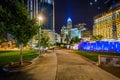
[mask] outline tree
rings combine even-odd
[[[49,36],[47,36],[44,32],[44,31],[41,32],[40,43],[43,48],[49,47],[50,43],[50,39]]]
[[[92,36],[91,39],[91,40],[96,41],[96,39],[97,41],[96,36]]]
[[[7,41],[6,34],[1,34],[0,37],[0,43]]]
[[[23,61],[22,58],[22,53],[23,45],[27,45],[25,44],[37,33],[39,28],[36,24],[36,21],[34,20],[30,20],[29,16],[29,12],[27,11],[26,7],[22,2],[22,0],[21,1],[15,0],[1,0],[0,3],[0,26],[2,23],[3,27],[2,25],[3,29],[2,27],[3,30],[0,30],[0,32],[5,32],[11,34],[13,37],[17,42],[17,43],[20,47],[20,63],[21,65]],[[6,5],[7,3],[7,7]]]
[[[6,41],[5,34],[5,28],[4,25],[5,27],[3,20],[2,22],[1,17],[0,18],[0,43]],[[4,11],[1,5],[0,8],[0,13],[1,11],[0,16],[1,16],[4,14]],[[4,17],[4,16],[3,15],[3,17]]]
[[[99,40],[102,40],[103,38],[103,36],[101,35],[97,35],[97,39]]]
[[[91,40],[95,41],[98,40],[102,40],[103,38],[103,36],[101,35],[95,35],[97,36],[92,36]]]
[[[81,39],[79,38],[78,37],[78,36],[74,37],[73,37],[70,42],[70,44],[79,43]]]

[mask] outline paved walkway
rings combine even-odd
[[[31,68],[26,70],[22,72],[7,73],[5,73],[5,76],[4,74],[2,79],[0,79],[1,80],[55,80],[57,67],[56,68],[57,63],[57,59],[56,55],[53,51],[49,51],[49,53],[48,53],[45,55],[44,55],[41,57],[35,60],[35,62]]]
[[[99,68],[97,66],[90,63],[77,54],[72,53],[70,52],[66,52],[62,50],[58,50],[56,51],[57,55],[57,63],[58,61],[57,75],[56,80],[120,80],[120,79],[119,79],[107,72],[106,72]]]
[[[111,74],[106,72],[94,65],[85,60],[78,55],[70,52],[67,52],[63,50],[56,50],[53,52],[54,51],[49,51],[51,52],[47,54],[40,58],[34,61],[36,62],[33,66],[33,67],[27,70],[26,71],[13,73],[7,74],[4,75],[3,79],[0,79],[1,80],[120,80],[116,77],[112,75]]]

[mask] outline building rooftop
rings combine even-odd
[[[72,22],[71,18],[68,18],[67,22]]]

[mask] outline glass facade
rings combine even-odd
[[[77,36],[79,38],[81,38],[81,30],[80,30],[77,28],[72,28],[71,31],[71,39]]]
[[[46,29],[54,31],[54,28],[53,23],[54,25],[53,18],[54,18],[53,15],[54,17],[53,10],[53,1],[51,0],[27,0],[27,8],[30,12],[30,18],[33,19],[38,17],[40,13],[41,15],[42,13],[43,18],[44,16],[43,26],[44,24],[43,29]]]

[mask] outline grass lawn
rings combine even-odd
[[[20,55],[20,51],[0,51],[0,67],[1,67],[12,62],[16,62],[20,60],[19,53]],[[35,50],[23,50],[23,60],[27,61],[25,60],[31,60],[35,58],[36,56],[37,58],[37,53],[36,55],[37,51]]]
[[[77,50],[74,50],[74,52],[83,56],[84,56],[93,61],[98,62],[98,56],[101,55],[107,55],[116,56],[120,56],[120,54],[112,53],[99,52],[89,52]]]
[[[74,52],[83,56],[93,61],[98,62],[98,55],[109,55],[116,56],[120,56],[120,54],[112,53],[96,52],[88,52],[76,50],[74,50]],[[116,76],[120,78],[120,67],[104,66],[99,66],[100,68]]]

